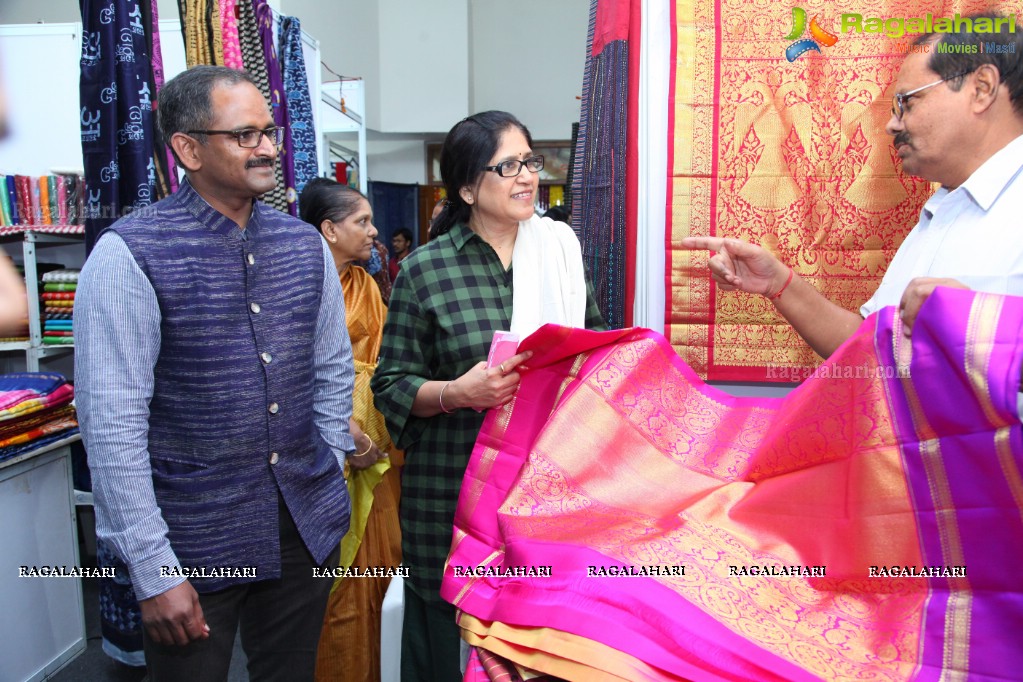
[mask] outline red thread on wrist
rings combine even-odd
[[[789,285],[792,281],[794,276],[794,270],[789,266],[789,273],[787,278],[785,282],[781,288],[774,294],[767,297],[770,300],[775,300],[779,298]]]

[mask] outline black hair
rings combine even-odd
[[[511,113],[500,111],[486,111],[469,116],[458,123],[449,131],[442,146],[440,158],[440,169],[447,196],[447,203],[430,227],[430,239],[435,238],[447,232],[457,223],[468,223],[472,208],[460,195],[460,190],[467,186],[478,187],[485,167],[499,148],[501,137],[507,129],[516,128],[524,135],[531,148],[532,138],[527,128]]]
[[[1023,32],[1009,31],[1010,18],[998,13],[982,13],[960,18],[954,25],[956,32],[923,34],[913,42],[918,45],[931,44],[928,67],[942,78],[950,79],[949,88],[957,92],[965,81],[965,75],[974,72],[984,64],[991,64],[998,70],[1000,79],[1007,87],[1013,108],[1017,115],[1023,115],[1023,40]],[[989,19],[995,31],[987,33],[976,32],[973,24],[978,19]],[[1002,49],[997,51],[986,49],[981,44],[995,43]],[[959,78],[952,78],[958,75],[964,76]]]
[[[410,244],[413,240],[413,236],[411,231],[407,228],[400,228],[394,232],[391,236],[392,239],[397,236],[401,236],[407,240]]]
[[[564,207],[560,206],[551,206],[543,215],[543,217],[552,219],[559,222],[568,223],[569,221],[570,215]]]
[[[355,189],[327,178],[314,178],[305,185],[299,197],[300,216],[302,220],[314,226],[322,232],[321,225],[324,220],[330,220],[334,222],[341,222],[355,212],[358,208],[360,199],[366,199],[365,195]]]
[[[157,124],[163,140],[168,146],[174,133],[210,128],[215,116],[213,109],[211,93],[217,85],[224,84],[232,86],[246,81],[256,87],[255,81],[247,72],[222,66],[198,65],[185,70],[167,82],[160,91],[157,100]],[[207,135],[195,134],[194,137],[202,144],[207,143]]]

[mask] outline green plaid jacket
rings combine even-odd
[[[400,506],[403,564],[409,568],[409,584],[423,599],[438,602],[444,563],[451,543],[454,514],[464,472],[486,414],[464,409],[424,419],[411,415],[412,402],[422,384],[430,380],[453,380],[487,357],[494,331],[509,329],[512,309],[512,269],[505,271],[496,252],[465,225],[456,225],[447,233],[417,249],[399,264],[399,274],[393,286],[378,365],[371,382],[376,406],[385,417],[393,441],[406,452]],[[606,327],[588,286],[586,328],[605,329]]]

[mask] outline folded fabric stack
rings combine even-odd
[[[43,292],[41,296],[44,306],[43,343],[49,345],[65,345],[74,343],[72,324],[74,300],[80,269],[62,269],[49,272],[43,275]]]
[[[84,181],[78,174],[59,174],[39,177],[19,175],[0,175],[0,233],[8,233],[16,225],[39,227],[55,225],[60,226],[78,225],[82,221]]]
[[[7,459],[72,435],[78,432],[78,424],[74,407],[71,403],[74,397],[74,389],[61,374],[53,373],[29,373],[0,374],[0,461]]]

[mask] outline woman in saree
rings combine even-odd
[[[402,641],[402,679],[443,682],[459,678],[460,641],[453,608],[441,599],[439,592],[462,477],[486,411],[511,401],[519,383],[518,365],[529,357],[522,353],[488,367],[486,360],[495,331],[511,331],[523,338],[546,321],[576,327],[603,327],[603,321],[586,284],[579,242],[568,226],[535,216],[534,209],[544,157],[534,154],[529,132],[511,113],[492,111],[470,116],[454,126],[443,143],[440,166],[449,202],[431,227],[432,240],[399,262],[378,368],[372,383],[376,401],[397,444],[406,451],[401,516],[404,561],[409,570],[404,593],[405,604]]]
[[[341,544],[341,568],[396,567],[401,563],[400,531],[397,516],[401,452],[395,449],[386,431],[382,415],[374,408],[369,382],[376,366],[386,309],[378,285],[368,273],[354,262],[368,260],[377,234],[368,200],[358,191],[329,179],[316,178],[308,183],[300,196],[301,218],[317,227],[329,245],[343,287],[347,326],[353,349],[356,375],[350,428],[358,453],[348,458],[347,480],[352,502],[351,526]],[[320,680],[348,680],[371,681],[380,680],[380,648],[381,606],[390,578],[386,577],[337,578],[328,603],[317,657],[316,678]]]

